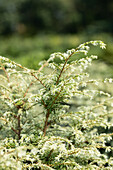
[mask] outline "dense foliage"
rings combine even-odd
[[[112,78],[97,79],[92,79],[86,69],[92,64],[92,61],[98,57],[94,55],[88,55],[91,45],[97,46],[98,45],[103,49],[107,46],[101,41],[91,41],[80,45],[76,48],[63,53],[53,53],[48,60],[40,63],[41,66],[39,70],[31,70],[4,57],[0,57],[0,66],[1,70],[0,81],[0,137],[1,140],[0,145],[0,168],[3,169],[60,169],[104,169],[113,169],[113,157],[106,153],[113,151],[113,146],[109,143],[112,139],[113,133],[107,133],[104,131],[112,128],[113,100],[112,93],[102,90],[102,85],[112,84],[113,80]],[[84,54],[84,58],[77,59],[75,57],[80,54]],[[72,107],[72,102],[73,98],[75,102],[73,111]],[[76,60],[70,60],[73,56]]]

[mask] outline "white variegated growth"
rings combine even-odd
[[[101,41],[91,41],[81,44],[76,49],[68,50],[64,53],[59,53],[61,52],[51,54],[48,60],[40,63],[41,66],[39,70],[31,70],[20,65],[4,57],[0,56],[0,68],[2,71],[0,77],[0,140],[1,138],[0,147],[0,169],[13,169],[17,170],[28,169],[42,169],[46,170],[63,169],[63,170],[70,169],[84,170],[91,169],[113,169],[113,158],[111,154],[109,157],[108,153],[112,152],[113,148],[111,144],[113,133],[107,133],[108,129],[110,130],[113,124],[113,99],[112,94],[105,90],[101,89],[102,83],[106,86],[110,85],[110,88],[113,82],[113,78],[97,79],[93,79],[87,69],[92,67],[92,61],[98,57],[94,55],[89,56],[89,52],[91,45],[95,46],[99,45],[103,50],[107,46]],[[79,55],[81,53],[84,57],[77,60],[75,54]],[[71,56],[75,57],[75,60],[71,61]]]

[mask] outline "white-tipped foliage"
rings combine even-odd
[[[108,153],[112,151],[113,147],[109,144],[112,139],[113,133],[106,133],[106,129],[110,129],[112,127],[113,107],[113,100],[112,93],[110,94],[102,89],[101,88],[101,84],[113,84],[113,78],[107,78],[103,80],[98,79],[98,80],[90,78],[90,72],[87,72],[87,68],[91,67],[93,59],[97,59],[97,56],[93,55],[89,56],[88,53],[90,49],[91,45],[97,46],[98,45],[103,49],[107,46],[101,41],[91,41],[80,45],[76,48],[63,53],[58,52],[51,55],[47,62],[40,62],[41,68],[38,70],[31,70],[20,65],[4,57],[0,57],[0,67],[1,71],[0,80],[0,140],[1,138],[0,147],[0,169],[13,169],[17,170],[28,169],[40,169],[49,170],[60,169],[64,170],[69,169],[69,170],[76,169],[80,170],[95,169],[113,169],[113,157],[108,157]],[[82,53],[84,58],[76,59],[76,55]],[[75,60],[71,61],[71,56],[75,57]],[[71,101],[74,101],[74,108],[72,105]]]

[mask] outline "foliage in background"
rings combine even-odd
[[[112,0],[107,1],[109,0],[102,1],[94,0],[96,1],[90,0],[91,1],[85,0],[58,0],[56,1],[50,0],[0,0],[0,35],[8,35],[16,33],[18,34],[31,35],[36,34],[42,32],[49,33],[47,32],[58,33],[71,33],[86,32],[89,34],[104,32],[107,32],[112,33],[113,31],[113,4]]]
[[[5,169],[41,169],[65,169],[113,169],[113,157],[108,155],[107,153],[112,152],[113,148],[110,142],[112,139],[113,133],[106,133],[105,130],[112,128],[113,106],[113,100],[112,93],[110,94],[102,89],[103,84],[107,85],[112,84],[113,80],[112,78],[97,79],[92,79],[86,69],[92,64],[92,60],[98,57],[94,55],[89,55],[90,45],[99,46],[103,49],[107,46],[101,41],[91,41],[80,45],[76,48],[63,53],[60,52],[51,54],[50,58],[45,62],[40,63],[41,66],[39,70],[31,70],[16,63],[5,57],[0,57],[0,67],[3,74],[0,75],[0,117],[1,121],[0,132],[0,136],[1,140],[0,145],[0,168]],[[71,101],[74,98],[76,102],[74,110],[71,109]],[[85,57],[78,59],[75,58],[80,54],[84,54]],[[45,68],[50,69],[48,72],[44,72]],[[72,55],[76,60],[71,60]],[[58,58],[60,62],[56,62]]]

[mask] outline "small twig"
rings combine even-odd
[[[17,117],[16,118],[18,122],[18,126],[17,130],[12,127],[11,128],[18,136],[18,140],[22,139],[21,138],[21,131],[22,129],[20,123],[20,115]]]
[[[45,108],[47,108],[47,106],[42,98],[41,100]]]
[[[50,110],[54,104],[59,95],[63,88],[63,87],[62,85],[61,89],[54,99],[49,109],[47,109],[47,111],[45,123],[43,131],[44,133],[44,137],[46,135],[46,131],[48,127],[48,121],[50,113]],[[46,104],[45,107],[47,107]]]
[[[42,65],[38,71],[39,73],[47,64],[48,66],[48,61],[50,60],[47,60],[45,64]]]
[[[13,61],[12,60],[12,64],[13,64],[21,68],[21,69],[28,70],[28,69],[24,67],[19,64],[18,64]]]
[[[48,161],[51,155],[54,150],[53,148],[48,155],[45,160]]]
[[[46,131],[48,126],[48,121],[50,113],[48,109],[47,111],[45,123],[43,130],[44,136],[46,135]]]
[[[31,74],[34,78],[35,76],[36,81],[37,79],[46,89],[46,87],[41,80],[32,73]]]
[[[44,106],[47,110],[46,118],[43,130],[44,134],[44,137],[46,135],[46,131],[48,126],[48,121],[50,113],[50,109],[47,109],[47,105],[45,103],[43,99],[41,99],[43,103]]]
[[[58,86],[59,80],[62,74],[67,63],[67,62],[71,56],[75,53],[75,51],[71,53],[65,61],[65,62],[62,69],[56,82],[56,86],[57,84]],[[76,48],[76,50],[77,50],[77,49]]]
[[[24,98],[26,96],[29,90],[33,83],[34,82],[31,82],[28,87],[25,93],[24,94]]]
[[[59,92],[54,99],[50,107],[51,108],[54,104],[59,95],[63,88],[63,86],[62,86]]]
[[[18,131],[12,127],[11,128],[18,136]]]

